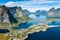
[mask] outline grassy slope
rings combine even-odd
[[[49,18],[46,20],[51,21],[59,21],[60,19],[60,18]]]

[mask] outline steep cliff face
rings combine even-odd
[[[9,8],[5,8],[8,10],[6,11],[9,17],[10,24],[11,23],[17,23],[18,21],[16,19],[13,14],[15,14],[15,12],[10,10]]]
[[[0,22],[8,22],[9,24],[9,17],[6,11],[7,11],[5,6],[0,6]]]
[[[24,9],[23,11],[21,7],[17,7],[16,12],[14,16],[16,17],[14,18],[18,18],[21,22],[21,20],[25,21],[29,18],[28,17],[24,11]]]
[[[17,7],[15,15],[17,17],[22,17],[24,14],[25,16],[25,14],[21,7]]]
[[[13,14],[15,13],[13,9],[11,7],[11,9],[5,6],[0,6],[0,22],[12,23],[16,23],[19,22],[15,19]],[[12,10],[13,10],[13,11],[12,12]]]
[[[16,13],[17,6],[13,7],[7,7],[13,15]]]

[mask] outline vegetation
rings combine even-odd
[[[3,23],[0,23],[0,28],[9,28],[10,27],[10,23],[5,22],[1,22]]]
[[[51,21],[55,21],[60,20],[60,18],[49,18],[46,20]]]
[[[8,40],[10,38],[21,38],[19,39],[24,38],[26,37],[28,33],[32,33],[38,31],[46,29],[48,27],[45,25],[37,25],[27,29],[21,30],[23,31],[19,30],[14,30],[13,27],[16,27],[21,23],[32,20],[32,19],[24,15],[21,17],[16,17],[20,14],[16,14],[15,16],[17,16],[15,17],[18,21],[18,23],[12,23],[10,28],[7,28],[11,31],[10,32],[8,36],[4,36],[3,34],[0,34],[0,40]],[[8,26],[9,24],[5,22],[0,24],[3,26],[4,24],[4,26]]]
[[[0,40],[9,40],[10,37],[8,36],[4,36],[4,34],[0,34]]]
[[[9,23],[5,22],[2,22],[1,25],[5,26],[9,26]]]
[[[33,26],[33,27],[26,29],[28,30],[24,29],[23,31],[19,30],[12,30],[10,34],[14,36],[12,37],[21,38],[19,39],[24,38],[25,38],[29,32],[30,33],[31,33],[42,30],[47,30],[45,29],[49,27],[45,25],[36,25],[38,26]]]

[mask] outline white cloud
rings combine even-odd
[[[44,9],[44,10],[48,10],[49,8],[48,6],[45,6],[43,5],[44,7],[40,6],[40,5],[42,5],[42,4],[47,4],[47,3],[55,3],[55,2],[59,2],[59,1],[46,1],[46,0],[42,0],[42,1],[41,0],[32,0],[32,1],[19,1],[19,2],[13,2],[13,1],[9,1],[9,2],[5,3],[6,6],[8,6],[8,7],[21,6],[23,9],[28,9],[29,11],[35,12],[36,10],[42,9],[43,10]],[[34,4],[39,4],[39,6],[34,6]],[[50,7],[51,8],[51,7]]]
[[[8,5],[9,6],[13,4],[13,2],[8,2],[7,1],[6,6]]]
[[[16,6],[17,2],[13,2],[12,1],[8,2],[4,5],[10,7],[17,6],[17,4]]]
[[[36,4],[40,4],[49,3],[60,2],[58,1],[42,1],[40,0],[36,1],[38,0],[35,0],[31,1],[26,1],[18,2],[14,2],[10,1],[5,4],[7,6],[16,6],[27,5]]]

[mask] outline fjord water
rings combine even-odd
[[[31,20],[31,21],[19,24],[18,27],[14,27],[14,29],[17,29],[28,28],[34,24],[40,23],[40,20],[34,19],[36,20]]]
[[[54,22],[49,22],[48,25],[50,26],[54,26],[50,28],[49,28],[45,31],[41,31],[29,34],[28,33],[28,37],[24,40],[60,40],[60,21],[56,21]],[[31,25],[43,22],[39,19],[36,19],[28,22],[27,22],[19,24],[18,27],[14,28],[16,29],[29,28]],[[56,25],[57,25],[57,26],[56,27]]]
[[[54,22],[48,23],[49,27],[50,25],[53,26],[53,27],[49,28],[45,31],[41,31],[30,34],[28,34],[28,37],[24,40],[60,40],[60,21],[58,21]],[[59,26],[56,26],[57,25]],[[54,27],[54,26],[55,26],[56,27]]]
[[[53,21],[55,22],[50,22],[47,24],[51,27],[59,27],[60,25],[60,21]]]
[[[17,26],[19,27],[14,27],[14,29],[17,29],[28,28],[33,25],[43,22],[46,18],[45,16],[41,16],[39,17],[35,17],[37,18],[30,21],[28,21],[24,23],[21,23]],[[43,18],[44,18],[44,19],[43,20]]]
[[[45,31],[36,32],[31,34],[28,34],[28,37],[24,40],[60,40],[60,27],[51,27],[53,28],[49,28]]]
[[[41,31],[29,34],[28,33],[28,37],[24,40],[60,40],[60,21],[56,21],[54,22],[49,22],[48,25],[50,26],[54,26],[50,28],[49,28],[45,31]],[[37,20],[34,20],[27,22],[19,24],[18,27],[14,28],[16,29],[29,28],[31,25],[43,22],[39,19],[35,19]],[[56,25],[57,25],[57,26],[56,27]]]

